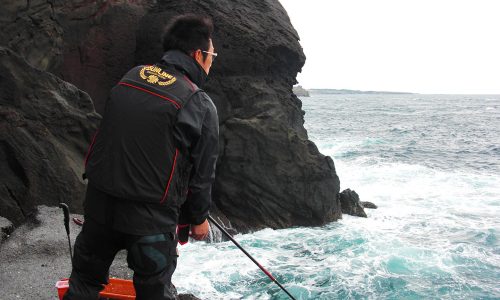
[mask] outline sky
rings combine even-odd
[[[297,31],[306,57],[306,62],[297,79],[304,88],[323,88],[426,93],[461,94],[500,94],[500,0],[310,0],[306,1],[292,0],[279,0],[287,11],[292,23]]]

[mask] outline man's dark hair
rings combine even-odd
[[[209,39],[211,39],[214,28],[211,18],[193,14],[183,14],[185,15],[180,15],[173,18],[166,27],[163,36],[163,51],[174,50],[179,50],[189,55],[193,51],[200,49],[205,51],[209,51]]]

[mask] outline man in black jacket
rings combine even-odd
[[[95,299],[108,281],[109,268],[117,252],[126,248],[128,265],[134,272],[133,278],[137,299],[174,299],[171,277],[175,270],[177,259],[177,224],[190,225],[193,238],[200,240],[205,239],[209,229],[207,218],[211,200],[211,190],[215,175],[215,168],[218,152],[218,120],[216,108],[209,96],[201,88],[216,56],[212,42],[213,23],[209,18],[193,15],[183,15],[173,19],[167,27],[163,39],[164,55],[160,62],[154,65],[137,66],[130,70],[112,90],[99,130],[92,141],[85,159],[86,175],[89,181],[84,207],[85,223],[75,243],[75,250],[69,290],[64,299]]]

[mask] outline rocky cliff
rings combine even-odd
[[[9,219],[15,224],[21,223],[33,210],[36,205],[41,203],[56,206],[60,202],[71,202],[76,210],[81,210],[81,200],[86,186],[80,176],[83,171],[83,158],[87,145],[87,140],[96,129],[100,117],[94,110],[90,97],[81,90],[51,74],[34,68],[8,48],[0,47],[0,147],[2,183],[0,191],[0,214]]]
[[[215,211],[237,229],[243,231],[266,227],[279,228],[297,225],[318,225],[335,220],[342,215],[338,198],[339,182],[332,159],[322,155],[307,137],[300,100],[292,93],[292,85],[305,60],[297,35],[278,0],[196,0],[184,1],[122,0],[20,1],[8,0],[3,2],[0,14],[0,41],[2,45],[0,63],[0,128],[2,163],[2,184],[0,192],[0,214],[18,225],[36,204],[54,204],[64,199],[79,211],[85,185],[80,179],[85,149],[98,122],[90,98],[98,111],[102,113],[109,90],[131,66],[141,63],[154,63],[161,56],[160,31],[172,16],[188,12],[210,15],[215,23],[214,45],[218,54],[205,89],[217,105],[220,121],[220,151],[214,195]]]

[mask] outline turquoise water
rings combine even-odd
[[[372,201],[380,207],[376,210],[367,210],[368,219],[346,216],[340,221],[316,228],[268,229],[251,234],[237,235],[236,239],[270,271],[298,299],[500,299],[500,96],[430,95],[336,95],[314,94],[308,98],[302,98],[307,131],[322,153],[333,156],[341,182],[341,189],[350,188],[358,192],[362,201]],[[190,292],[204,299],[288,299],[285,294],[230,242],[211,244],[197,242],[180,247],[179,265],[173,279],[180,292]]]

